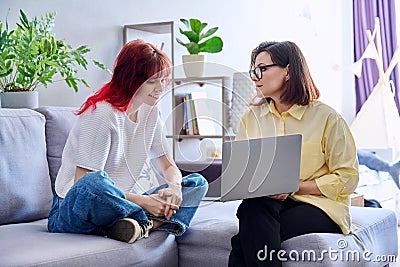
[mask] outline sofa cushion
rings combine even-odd
[[[390,262],[391,255],[397,255],[397,220],[396,215],[392,210],[358,207],[350,207],[353,222],[358,228],[353,234],[346,236],[339,234],[331,234],[313,233],[292,238],[282,243],[282,247],[286,252],[286,256],[294,250],[307,256],[308,251],[312,250],[317,255],[322,255],[323,251],[336,250],[331,259],[328,253],[324,254],[323,260],[311,262],[307,260],[291,261],[282,262],[284,267],[313,266],[383,266],[388,263],[376,261],[376,257],[383,256]],[[235,216],[239,201],[230,202],[203,202],[195,216],[191,226],[185,235],[177,238],[179,250],[179,266],[227,266],[231,247],[230,238],[238,232],[238,221]],[[360,261],[344,260],[334,260],[335,255],[352,258],[353,251],[360,252]],[[370,256],[371,262],[361,256],[363,252]],[[337,246],[343,246],[342,250]]]
[[[45,127],[45,119],[43,115],[32,110],[26,109],[6,109],[0,109],[0,150],[2,156],[0,162],[0,186],[1,190],[0,199],[0,224],[14,223],[39,219],[47,217],[52,201],[52,195],[48,168],[48,164],[46,158]]]
[[[47,219],[34,222],[21,224],[8,225],[0,227],[1,244],[0,263],[1,266],[100,266],[108,267],[113,266],[169,266],[173,267],[178,266],[178,251],[174,236],[169,235],[165,232],[159,231],[152,232],[148,238],[141,239],[132,244],[125,243],[99,236],[64,233],[49,233],[46,227]]]
[[[77,116],[73,113],[78,109],[71,107],[41,107],[36,110],[44,115],[46,119],[46,127],[45,127],[47,147],[47,158],[49,166],[49,170],[51,181],[52,189],[54,193],[54,185],[57,174],[59,169],[61,165],[61,159],[63,150],[68,136],[71,129],[73,125],[77,119]]]
[[[318,262],[313,262],[313,266],[319,266],[324,267],[332,264],[340,266],[383,266],[390,262],[394,262],[398,252],[397,219],[395,212],[388,209],[360,207],[351,207],[350,210],[354,224],[358,229],[352,234],[346,236],[335,234],[322,233],[316,234],[314,233],[292,238],[282,243],[282,247],[288,253],[294,249],[301,254],[304,251],[311,251],[316,252],[316,257],[322,255],[322,250],[333,251],[331,255],[327,252]],[[290,261],[286,262],[285,267],[310,266],[309,261]],[[385,258],[387,263],[380,260]],[[332,261],[335,257],[339,257],[336,260]]]
[[[239,201],[233,201],[231,202],[202,202],[198,210],[188,231],[183,235],[177,238],[179,250],[179,266],[203,267],[204,266],[227,266],[229,254],[231,249],[230,238],[238,232],[238,221],[235,215],[237,208],[240,203]]]

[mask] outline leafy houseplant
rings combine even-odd
[[[217,36],[210,37],[218,30],[218,27],[214,27],[210,29],[203,33],[203,31],[208,24],[204,23],[197,19],[191,19],[189,21],[185,19],[180,19],[180,21],[186,26],[187,30],[179,29],[181,34],[187,37],[190,43],[184,43],[178,38],[176,38],[177,42],[186,48],[189,54],[198,54],[202,52],[213,53],[217,53],[222,51],[223,43],[222,39]],[[205,39],[209,37],[212,38]]]
[[[179,20],[184,24],[186,29],[179,28],[181,34],[187,37],[189,42],[185,43],[178,38],[176,38],[178,43],[186,48],[189,54],[190,55],[183,55],[183,65],[185,72],[186,76],[190,77],[195,76],[202,76],[203,71],[204,67],[204,55],[198,55],[201,53],[217,53],[222,51],[223,46],[223,42],[221,38],[217,36],[213,36],[218,29],[218,27],[214,27],[205,31],[208,24],[197,19],[192,18],[188,20],[183,18]]]
[[[15,30],[9,30],[7,19],[4,25],[0,22],[0,91],[7,92],[33,91],[40,85],[47,87],[47,85],[53,83],[53,76],[59,74],[69,87],[73,88],[77,92],[79,82],[89,88],[89,84],[83,79],[76,76],[78,69],[78,65],[87,70],[88,60],[84,57],[90,50],[86,44],[74,49],[62,40],[57,40],[53,31],[56,13],[47,13],[43,16],[39,17],[34,17],[30,21],[21,9],[19,21]],[[106,70],[108,69],[101,63],[92,59],[92,61],[97,67]]]

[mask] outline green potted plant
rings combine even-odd
[[[186,48],[189,54],[190,55],[183,55],[182,58],[183,66],[185,73],[187,77],[202,76],[204,69],[204,55],[200,53],[217,53],[222,51],[223,46],[223,42],[221,38],[217,36],[213,36],[218,29],[218,27],[214,27],[207,30],[205,29],[208,24],[197,19],[192,18],[188,20],[183,18],[179,20],[185,25],[185,29],[179,28],[181,34],[187,37],[189,42],[185,43],[178,38],[176,38],[178,43]]]
[[[56,13],[47,13],[43,16],[39,17],[35,17],[30,20],[22,10],[20,10],[20,17],[15,29],[9,30],[7,19],[4,25],[0,22],[0,92],[3,107],[25,107],[34,108],[38,106],[38,95],[36,89],[40,86],[46,86],[54,82],[53,77],[58,74],[60,80],[64,80],[68,86],[72,88],[77,92],[79,83],[89,88],[89,84],[84,79],[77,77],[78,66],[87,69],[88,61],[85,57],[90,50],[86,44],[74,49],[62,40],[57,40],[53,31]],[[102,69],[110,71],[104,65],[97,61],[92,60],[93,64]],[[26,99],[27,104],[19,104],[17,99],[22,100]]]

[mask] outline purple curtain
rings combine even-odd
[[[385,71],[388,66],[395,50],[397,45],[396,26],[396,21],[395,0],[353,0],[354,41],[354,53],[355,61],[361,57],[368,43],[368,40],[366,34],[366,30],[369,29],[373,32],[375,21],[375,17],[379,17],[380,21],[382,45],[383,66]],[[361,76],[360,78],[356,77],[355,79],[356,101],[356,111],[357,113],[372,91],[379,78],[378,70],[374,59],[364,59]],[[397,107],[399,110],[399,76],[398,67],[396,66],[389,79],[393,80],[394,84],[396,88],[395,97]]]

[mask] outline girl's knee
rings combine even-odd
[[[189,175],[184,177],[182,180],[182,186],[187,187],[208,187],[208,183],[206,179],[200,174],[196,173],[193,173]]]
[[[187,176],[182,179],[182,187],[185,188],[190,191],[194,190],[199,193],[198,194],[203,196],[207,193],[208,189],[208,183],[206,179],[201,175],[197,173],[194,173]]]
[[[115,186],[113,181],[108,175],[105,171],[98,171],[96,172],[88,172],[74,184],[75,189],[79,191],[80,188],[86,189],[96,195],[101,195],[106,192],[117,196],[124,197],[124,193]]]

